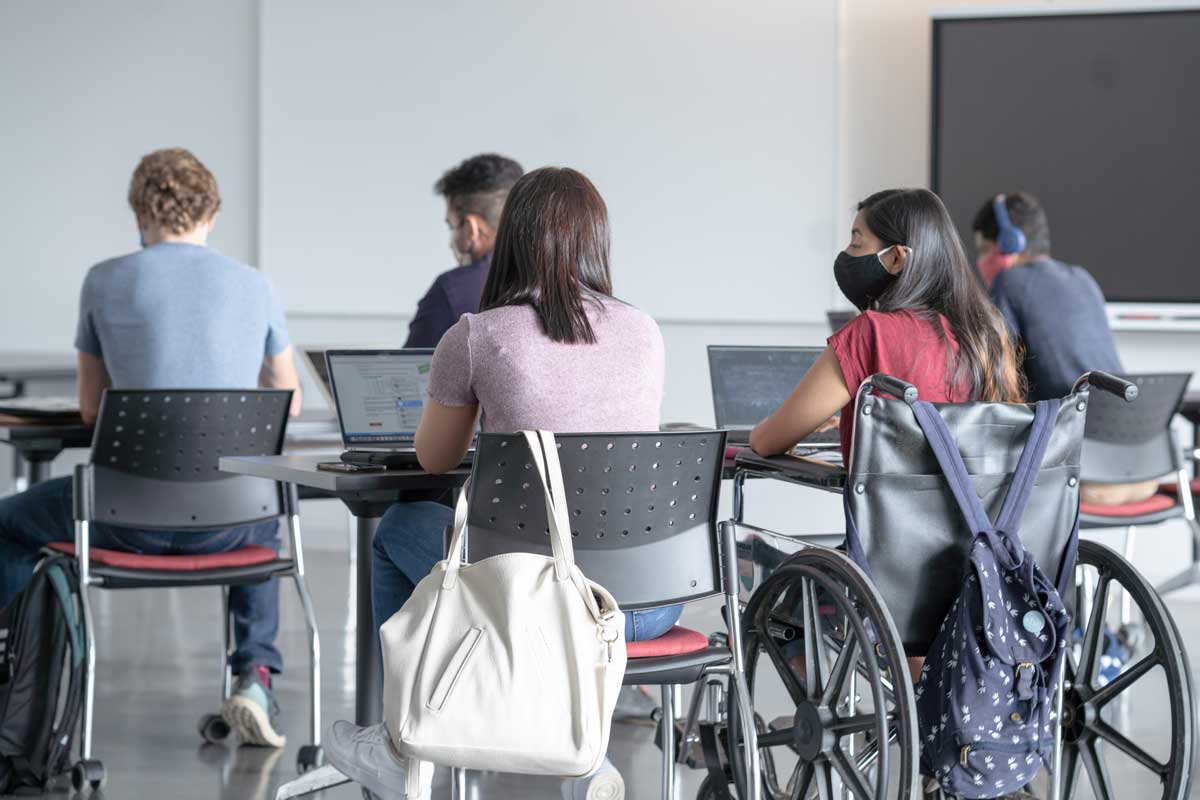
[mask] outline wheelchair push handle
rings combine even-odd
[[[877,373],[866,380],[875,388],[881,390],[911,405],[918,400],[918,391],[916,387],[909,383],[895,377],[881,373]]]
[[[1138,387],[1131,382],[1102,371],[1093,371],[1086,373],[1077,380],[1071,392],[1077,392],[1086,384],[1122,398],[1127,402],[1132,402],[1137,399],[1139,392]]]

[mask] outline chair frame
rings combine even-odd
[[[743,713],[751,714],[750,700],[746,687],[741,634],[742,622],[737,593],[736,526],[717,519],[717,501],[722,474],[726,431],[706,430],[702,431],[673,432],[558,434],[555,439],[564,454],[577,442],[584,448],[600,439],[619,442],[630,440],[647,445],[677,441],[682,445],[686,440],[716,438],[709,451],[715,454],[707,469],[712,491],[706,519],[698,520],[691,530],[706,528],[710,554],[715,562],[712,591],[698,590],[686,596],[660,598],[622,605],[628,611],[688,603],[720,595],[724,599],[726,630],[710,638],[709,649],[692,654],[698,658],[723,651],[720,663],[707,663],[694,675],[685,676],[697,688],[690,704],[694,711],[704,699],[717,703],[710,686],[713,680],[726,677],[734,688],[732,693]],[[660,677],[656,680],[654,667],[629,673],[627,665],[626,685],[659,684],[662,704],[659,729],[662,764],[661,798],[675,800],[678,794],[677,765],[685,760],[686,748],[693,730],[686,722],[677,748],[675,723],[680,687],[672,680],[681,671],[690,673],[695,667],[681,667],[670,662],[679,656],[661,657]],[[472,490],[489,458],[501,458],[503,447],[522,441],[520,436],[484,434],[478,443],[471,484],[467,487],[469,503],[468,529],[463,538],[464,557],[468,562],[473,528],[477,538],[488,529],[488,506],[476,500],[481,492]],[[747,731],[745,751],[755,773],[758,769],[757,732]],[[605,549],[630,551],[638,538],[611,537]],[[452,784],[459,798],[466,798],[466,771],[455,770]],[[576,562],[588,575],[588,547],[575,547]],[[632,512],[620,525],[634,530],[649,521]],[[578,484],[565,462],[562,468],[568,492]],[[657,660],[653,658],[630,659],[630,665]],[[752,788],[751,800],[759,800],[757,783]],[[687,531],[682,530],[669,538],[676,538]],[[602,574],[595,579],[605,582]],[[664,446],[661,453],[671,450]]]
[[[94,786],[102,780],[103,768],[92,760],[97,651],[90,597],[91,588],[173,588],[213,585],[221,589],[222,628],[221,643],[221,701],[227,700],[232,691],[233,678],[230,658],[234,650],[229,602],[229,586],[267,581],[277,577],[291,577],[299,594],[308,632],[310,697],[309,744],[301,748],[301,766],[316,766],[320,759],[321,710],[320,693],[320,643],[314,604],[307,583],[298,496],[295,486],[275,483],[272,490],[274,504],[261,507],[270,513],[253,519],[223,521],[222,528],[283,518],[286,522],[289,556],[246,567],[222,568],[193,572],[145,571],[155,579],[141,583],[125,568],[112,586],[108,584],[104,565],[93,565],[91,555],[91,526],[97,519],[97,471],[111,468],[95,463],[95,456],[102,442],[105,409],[120,392],[106,391],[96,429],[92,462],[76,466],[74,474],[74,535],[75,557],[79,572],[81,609],[86,635],[86,659],[83,708],[81,718],[81,775],[88,774],[87,765],[101,777],[91,780]],[[284,410],[284,425],[292,391],[259,390],[231,392],[238,395],[267,394],[278,396]],[[125,394],[213,395],[232,394],[224,392],[182,390],[167,392],[130,392]],[[195,535],[195,525],[155,525],[155,529],[179,532],[180,536]],[[276,450],[283,444],[282,425],[277,437]],[[219,478],[226,481],[246,481],[240,477]],[[135,527],[127,524],[114,527]]]

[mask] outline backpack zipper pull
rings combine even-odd
[[[966,745],[961,748],[959,761],[961,766],[966,767],[968,766],[968,759],[972,748],[971,745]]]

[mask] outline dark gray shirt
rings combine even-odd
[[[255,388],[265,356],[277,355],[288,346],[289,340],[279,299],[265,275],[206,246],[165,242],[92,266],[82,286],[75,348],[101,358],[115,388]]]
[[[1091,369],[1117,373],[1123,372],[1105,310],[1105,300],[1097,283],[1085,269],[1048,258],[1002,271],[996,278],[991,289],[993,299],[1005,318],[1011,331],[1020,338],[1025,347],[1024,370],[1030,385],[1029,400],[1060,398],[1068,394],[1077,378]]]

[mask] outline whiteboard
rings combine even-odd
[[[685,0],[522,0],[323,3],[263,0],[261,32],[260,261],[278,286],[288,312],[343,314],[409,313],[437,273],[452,267],[442,201],[431,189],[441,172],[474,153],[493,151],[514,157],[528,169],[551,164],[579,168],[593,180],[608,204],[613,240],[613,275],[616,294],[663,320],[819,320],[832,298],[831,262],[840,244],[835,199],[836,0]]]

